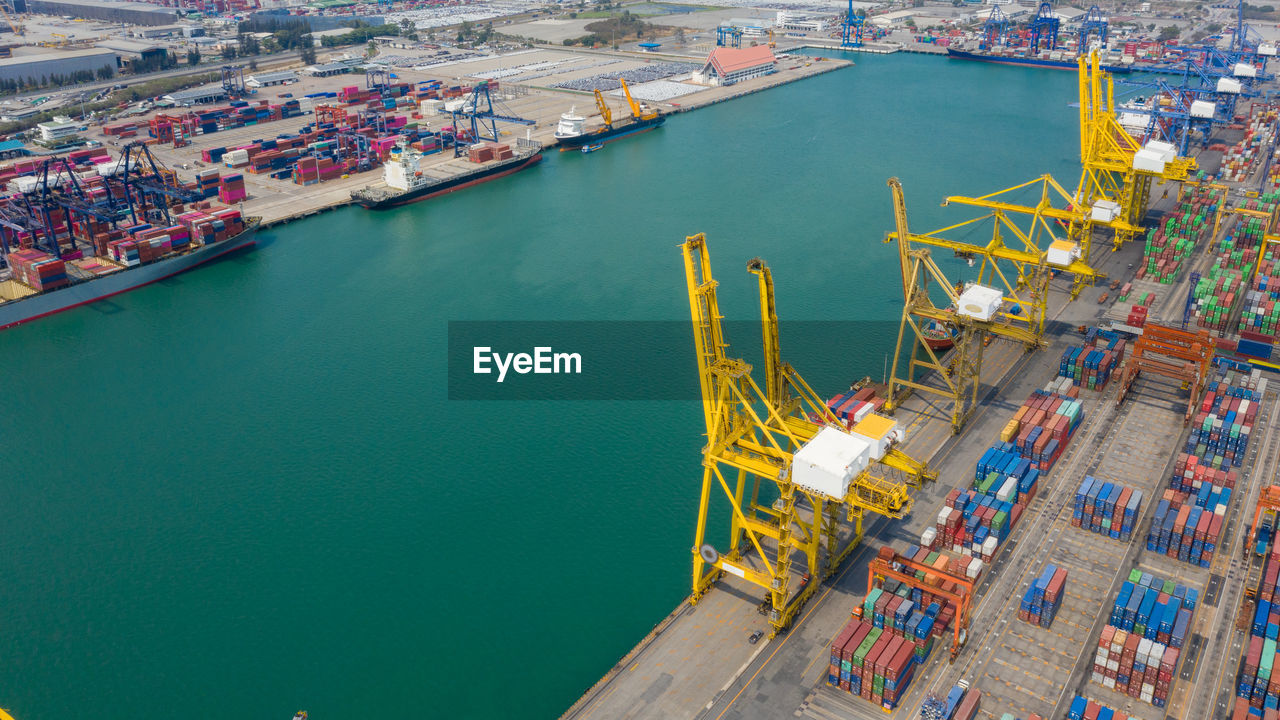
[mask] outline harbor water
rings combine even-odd
[[[588,154],[554,152],[530,170],[444,198],[378,214],[352,207],[262,233],[259,249],[116,298],[0,333],[6,408],[0,419],[6,450],[0,481],[0,573],[5,586],[0,611],[0,703],[19,720],[54,720],[87,713],[103,718],[285,718],[304,708],[315,718],[387,717],[547,718],[557,716],[687,594],[703,425],[697,400],[450,401],[444,361],[449,320],[688,321],[688,306],[678,245],[687,234],[707,232],[726,317],[756,318],[756,287],[744,264],[759,254],[773,267],[780,315],[786,320],[882,320],[860,337],[838,337],[783,353],[822,394],[833,394],[861,375],[880,375],[902,302],[895,249],[881,241],[893,222],[886,177],[902,178],[915,231],[948,224],[964,211],[938,206],[945,194],[977,195],[1052,171],[1069,188],[1077,183],[1074,74],[898,55],[851,55],[857,66],[669,119],[665,127]],[[694,373],[692,338],[682,354],[660,359],[671,380]],[[660,384],[650,371],[617,382]],[[759,333],[729,340],[755,349]]]

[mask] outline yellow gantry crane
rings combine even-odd
[[[854,433],[846,432],[841,422],[791,366],[781,361],[771,272],[761,259],[751,260],[747,269],[758,276],[766,375],[764,390],[753,380],[749,363],[728,356],[705,235],[698,234],[682,244],[707,436],[693,559],[692,602],[696,603],[716,580],[729,573],[767,591],[764,603],[774,633],[786,627],[818,586],[861,541],[866,512],[899,519],[911,511],[910,489],[937,477],[925,464],[911,458],[894,446],[901,433],[891,419],[873,415],[893,440],[876,453]],[[801,480],[812,476],[819,450],[868,448],[866,453],[843,456],[846,491],[835,495],[821,493]],[[718,550],[707,538],[712,496],[722,493],[730,508],[727,550]],[[793,569],[793,555],[803,564]]]
[[[1066,199],[1066,191],[1048,176],[979,198],[949,197],[946,202],[988,208],[991,213],[925,234],[910,233],[902,185],[896,177],[888,180],[893,200],[896,228],[884,242],[897,241],[904,297],[904,304],[884,409],[894,411],[914,390],[951,399],[952,431],[958,433],[978,403],[983,351],[988,336],[1004,337],[1024,345],[1029,351],[1042,346],[1051,268],[1074,274],[1077,283],[1090,283],[1102,276],[1079,257],[1078,245],[1057,237],[1055,227],[1066,233],[1085,224],[1078,212],[1053,208],[1050,189]],[[946,249],[975,264],[980,260],[978,280],[965,286],[951,281],[932,257],[930,248]],[[992,239],[985,246],[944,238],[941,234],[965,229],[992,219]],[[930,345],[929,328],[939,326],[953,329],[954,350],[946,360]],[[1033,187],[1040,182],[1040,202],[1035,206],[1023,206],[1001,200],[1003,194]],[[1026,228],[1015,223],[1016,215],[1031,218]],[[937,374],[932,384],[924,374],[931,371]],[[1048,250],[1040,250],[1040,243],[1050,239]],[[939,293],[946,301],[940,305],[933,300]]]
[[[657,117],[657,111],[644,107],[633,99],[630,93],[625,79],[619,78],[621,86],[631,110],[631,115],[634,120],[648,120]]]
[[[1101,68],[1100,55],[1095,51],[1078,58],[1079,125],[1082,172],[1075,198],[1075,204],[1090,212],[1093,221],[1114,230],[1114,250],[1143,231],[1141,223],[1147,211],[1152,183],[1186,182],[1197,169],[1194,159],[1176,156],[1172,145],[1149,142],[1144,149],[1117,121],[1112,75]]]

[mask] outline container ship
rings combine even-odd
[[[419,201],[499,178],[531,166],[541,161],[542,145],[533,141],[518,139],[515,147],[502,143],[486,143],[470,146],[468,162],[445,163],[426,169],[421,164],[426,154],[403,141],[397,144],[384,166],[384,186],[370,186],[351,192],[352,198],[366,209],[383,209]]]
[[[948,47],[947,52],[949,58],[1008,65],[1016,65],[1077,71],[1078,67],[1077,59],[1074,54],[1063,53],[1061,58],[1057,59],[1050,57],[1036,57],[1016,55],[1003,55],[991,53],[984,51],[970,51]],[[1103,65],[1103,69],[1113,73],[1130,73],[1132,68],[1126,65]]]
[[[0,281],[0,330],[113,296],[179,274],[256,243],[255,234],[261,219],[257,217],[243,218],[238,210],[228,208],[209,212],[193,211],[179,216],[177,226],[156,227],[146,224],[118,231],[118,239],[103,238],[96,257],[59,258],[36,249],[14,250],[7,255],[11,278]]]

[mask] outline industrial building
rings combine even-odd
[[[228,98],[226,89],[219,85],[207,86],[179,91],[166,95],[164,99],[177,105],[184,106],[198,104],[209,104],[222,101]]]
[[[113,50],[100,48],[42,53],[0,59],[0,80],[24,80],[30,78],[38,79],[58,75],[69,75],[83,71],[96,73],[104,67],[109,68],[112,76],[116,74],[119,62],[117,53]]]
[[[745,80],[770,74],[776,72],[777,61],[771,49],[766,44],[741,49],[724,47],[717,47],[710,53],[702,69],[692,75],[695,83],[714,86],[726,86]]]
[[[352,64],[345,62],[332,62],[306,67],[305,72],[314,77],[329,77],[335,75],[351,72]]]
[[[153,26],[136,28],[131,31],[132,36],[147,39],[165,37],[182,37],[191,38],[205,35],[205,30],[203,26],[193,24],[189,25],[178,25]]]
[[[178,19],[176,10],[146,3],[130,2],[119,2],[111,0],[29,0],[27,5],[29,13],[75,17],[138,25],[155,26],[176,24]]]
[[[165,48],[155,44],[112,38],[95,43],[100,48],[106,48],[116,53],[124,64],[131,64],[138,60],[146,60],[163,58],[168,52]]]
[[[40,140],[45,143],[56,143],[76,135],[78,125],[69,118],[62,116],[55,116],[52,121],[36,124],[40,134]]]
[[[294,83],[298,82],[298,76],[291,70],[255,74],[246,78],[245,83],[248,87],[257,88]]]

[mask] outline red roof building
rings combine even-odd
[[[702,69],[694,75],[694,81],[709,85],[731,85],[740,81],[776,72],[776,60],[771,49],[766,44],[752,47],[740,48],[716,47],[709,55]]]

